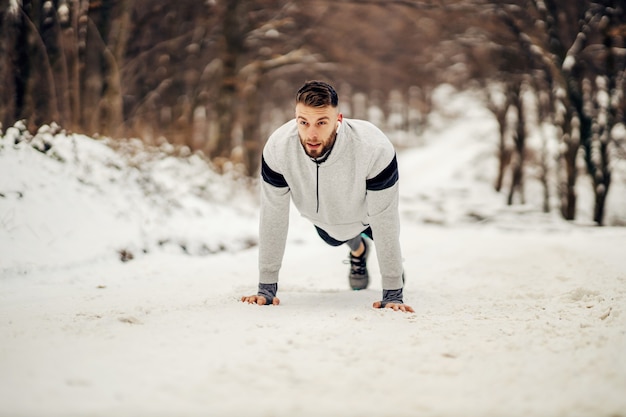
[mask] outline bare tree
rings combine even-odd
[[[613,1],[584,1],[561,4],[553,0],[531,1],[531,7],[512,1],[495,4],[494,9],[508,28],[515,36],[520,53],[528,57],[527,73],[533,75],[535,88],[544,88],[553,93],[554,119],[561,133],[562,151],[560,160],[563,174],[560,188],[561,200],[561,211],[564,218],[571,220],[576,217],[576,188],[578,151],[582,146],[587,171],[593,180],[596,199],[594,218],[597,224],[602,224],[604,203],[610,182],[610,169],[608,147],[612,141],[609,135],[594,134],[595,118],[600,114],[608,115],[615,114],[616,108],[623,105],[623,98],[616,96],[615,81],[623,72],[623,59],[616,65],[615,43],[622,49],[624,40],[617,28],[624,24],[623,6]],[[596,79],[605,80],[599,84],[606,86],[614,99],[601,101],[607,104],[606,110],[593,104],[598,92]],[[614,120],[610,117],[602,117],[603,125]]]
[[[548,33],[547,47],[558,71],[556,75],[565,94],[557,97],[567,109],[565,113],[572,121],[562,120],[565,148],[563,159],[567,167],[567,176],[563,201],[567,206],[561,209],[567,219],[573,219],[575,215],[576,156],[579,144],[583,148],[587,170],[593,181],[595,198],[594,221],[599,225],[603,224],[604,204],[611,180],[608,147],[611,141],[610,134],[605,131],[601,134],[594,133],[594,107],[596,78],[604,79],[603,83],[610,91],[609,95],[614,95],[616,80],[624,70],[623,59],[620,65],[615,64],[614,42],[623,48],[623,38],[616,29],[626,24],[623,4],[616,1],[593,1],[568,4],[568,7],[559,6],[552,0],[534,2]],[[602,112],[604,116],[602,124],[610,123],[609,132],[613,122],[608,114],[615,114],[615,106],[619,106],[618,101],[605,100],[606,107]],[[566,19],[576,19],[579,23],[577,27],[571,28]],[[571,128],[576,128],[575,132],[567,133]],[[601,56],[606,57],[603,63]]]
[[[626,22],[623,4],[617,0],[578,0],[570,3],[553,0],[451,0],[313,0],[305,3],[285,0],[177,1],[175,8],[167,2],[115,0],[104,2],[91,0],[0,2],[0,120],[4,126],[25,118],[32,130],[52,120],[74,131],[118,137],[137,136],[156,145],[164,141],[206,153],[218,168],[234,162],[243,166],[250,175],[257,173],[261,149],[270,129],[290,116],[294,87],[311,78],[326,78],[347,93],[342,99],[349,106],[352,97],[383,98],[396,90],[397,100],[378,99],[384,121],[401,106],[406,127],[417,132],[416,123],[426,124],[434,87],[444,82],[459,87],[488,89],[495,84],[505,86],[506,98],[499,106],[487,100],[500,127],[498,190],[503,186],[505,177],[511,179],[508,200],[522,194],[525,164],[534,161],[526,148],[527,116],[519,88],[543,97],[539,120],[557,124],[561,153],[557,170],[562,217],[570,220],[576,217],[576,185],[581,160],[594,184],[595,201],[594,220],[602,225],[606,196],[610,189],[612,149],[624,149],[611,135],[615,124],[624,122],[624,85]],[[550,196],[546,151],[539,150],[540,179],[544,185],[544,209]]]

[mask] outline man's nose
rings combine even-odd
[[[307,133],[309,134],[307,135],[309,138],[310,139],[317,139],[318,137],[318,129],[314,127],[310,127]]]

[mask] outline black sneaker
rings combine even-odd
[[[369,243],[364,239],[362,239],[366,250],[358,257],[353,256],[351,252],[349,254],[350,269],[349,278],[350,287],[354,290],[358,290],[367,289],[369,282],[369,275],[367,270],[366,261],[369,254]]]

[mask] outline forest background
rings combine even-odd
[[[617,163],[626,160],[625,106],[626,14],[622,0],[414,0],[241,0],[173,1],[81,0],[29,1],[1,0],[0,9],[0,132],[21,120],[31,133],[48,123],[70,132],[121,139],[135,137],[151,145],[172,144],[177,152],[201,152],[218,172],[235,167],[250,176],[257,175],[261,149],[271,130],[292,117],[294,91],[305,79],[327,79],[338,87],[343,113],[348,117],[370,119],[391,136],[397,146],[412,146],[428,123],[434,90],[444,84],[479,93],[499,124],[500,142],[494,149],[500,165],[493,187],[506,193],[509,204],[524,203],[524,176],[535,175],[543,185],[545,212],[555,199],[563,219],[575,220],[577,203],[576,184],[581,176],[589,177],[594,196],[593,222],[604,224],[605,206]],[[538,134],[539,141],[528,140]]]

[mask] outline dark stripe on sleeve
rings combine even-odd
[[[269,167],[265,161],[264,157],[262,157],[262,163],[261,172],[263,180],[273,186],[280,188],[287,187],[288,185],[283,175],[280,174],[274,171]]]
[[[366,190],[378,191],[386,189],[391,187],[398,181],[399,177],[397,161],[395,154],[394,157],[387,167],[376,176],[373,178],[366,180]]]

